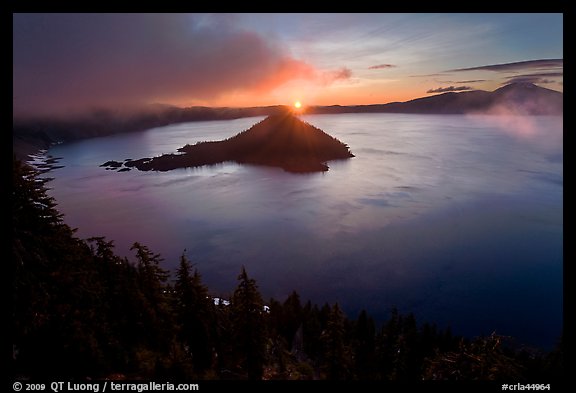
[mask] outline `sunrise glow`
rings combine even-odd
[[[154,17],[138,14],[116,15],[14,14],[14,55],[13,66],[14,112],[20,114],[52,114],[87,110],[94,107],[114,107],[157,103],[176,106],[243,107],[279,105],[289,96],[291,109],[302,112],[305,108],[300,100],[306,97],[306,106],[383,104],[391,102],[402,102],[444,92],[480,90],[491,91],[511,82],[521,81],[544,85],[549,89],[563,91],[562,14],[495,14],[486,22],[487,15],[477,14],[278,14],[270,15],[245,13],[230,17],[211,14],[170,14]],[[530,45],[529,35],[539,36],[540,45]],[[142,48],[138,56],[126,56],[134,48]],[[79,61],[86,57],[77,47],[90,54],[91,62]],[[79,37],[87,37],[90,47],[79,42]],[[41,62],[30,52],[43,56]],[[40,30],[29,26],[44,26]]]
[[[544,12],[441,12],[414,13],[344,12],[245,12],[235,13],[63,12],[63,7],[31,13],[19,3],[12,9],[12,128],[1,131],[12,136],[12,264],[17,266],[12,281],[11,377],[14,391],[40,389],[20,378],[82,379],[66,386],[99,393],[100,384],[82,381],[107,376],[123,391],[122,380],[205,379],[260,384],[260,380],[326,380],[380,387],[459,379],[465,387],[502,380],[501,390],[550,390],[550,383],[525,385],[514,381],[556,382],[570,376],[565,372],[563,215],[564,199],[563,7],[557,5]],[[173,385],[154,383],[150,390],[176,390]],[[198,390],[198,382],[183,387]]]

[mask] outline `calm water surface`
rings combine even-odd
[[[392,305],[405,312],[414,312],[419,321],[435,321],[440,327],[450,325],[454,333],[472,336],[494,332],[517,337],[519,342],[549,348],[557,341],[562,327],[563,207],[563,160],[562,117],[500,118],[495,117],[387,114],[343,114],[339,115],[307,115],[302,118],[348,144],[356,157],[343,162],[332,162],[327,173],[296,175],[272,168],[228,164],[160,173],[134,171],[118,173],[98,167],[103,161],[148,157],[172,152],[189,142],[224,139],[250,127],[261,118],[188,123],[56,146],[49,151],[66,167],[52,171],[51,194],[56,198],[68,224],[79,229],[80,238],[101,235],[114,240],[119,254],[132,256],[128,247],[137,240],[163,255],[166,268],[174,269],[184,249],[203,275],[204,281],[215,294],[225,295],[233,291],[242,264],[257,281],[265,298],[283,299],[295,289],[304,301],[339,303],[352,319],[364,307],[377,319],[386,318]]]

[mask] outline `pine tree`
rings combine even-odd
[[[326,329],[323,334],[324,348],[325,369],[328,379],[333,380],[349,379],[350,375],[350,354],[346,339],[345,322],[345,318],[337,303],[332,308],[328,318]]]
[[[263,301],[256,284],[255,280],[249,278],[243,266],[241,272],[238,277],[239,283],[234,293],[231,304],[232,318],[238,358],[249,379],[261,379],[263,375],[263,369],[265,357],[265,349],[266,337],[264,328]]]
[[[237,363],[235,357],[236,348],[235,331],[232,319],[232,307],[223,301],[224,298],[231,298],[228,296],[220,296],[219,300],[215,306],[215,329],[213,330],[214,338],[214,343],[216,362],[216,370],[220,378],[225,379],[236,378],[235,371]]]
[[[148,247],[136,242],[131,246],[131,250],[135,250],[138,263],[138,269],[144,283],[145,287],[144,287],[146,294],[151,301],[161,302],[166,299],[165,292],[165,287],[170,273],[160,267],[162,260],[161,256],[158,254],[154,254]]]
[[[372,379],[375,374],[375,369],[374,365],[375,361],[375,325],[373,319],[369,317],[366,311],[362,310],[356,323],[355,330],[354,355],[356,373],[359,379]]]
[[[176,274],[177,278],[174,289],[176,318],[180,328],[179,339],[187,348],[192,357],[195,370],[202,373],[212,366],[212,354],[213,338],[211,332],[214,326],[214,321],[215,315],[213,302],[208,294],[208,289],[202,284],[201,277],[197,270],[192,275],[192,266],[187,257],[183,254],[180,260],[180,264]]]
[[[150,330],[148,333],[148,345],[150,349],[164,353],[168,353],[172,345],[175,333],[174,324],[172,319],[173,313],[171,309],[169,300],[171,289],[167,284],[169,273],[160,267],[162,260],[159,254],[155,254],[147,247],[135,241],[130,250],[136,250],[138,279],[145,306],[141,320],[143,324],[148,326]]]
[[[397,350],[394,375],[395,379],[402,380],[414,380],[421,372],[420,368],[422,359],[418,359],[418,355],[416,348],[418,341],[418,334],[416,320],[412,313],[400,318],[400,332],[397,341]]]
[[[47,195],[43,180],[37,179],[37,172],[14,159],[13,164],[12,205],[12,261],[14,269],[13,284],[13,344],[18,354],[13,365],[18,369],[26,369],[36,374],[57,375],[79,375],[98,372],[105,368],[101,339],[106,336],[107,324],[100,316],[102,308],[101,296],[103,288],[90,250],[84,242],[74,237],[74,231],[64,223],[53,199]]]
[[[300,298],[297,292],[293,291],[283,304],[281,331],[287,342],[291,345],[294,339],[294,337],[302,322],[302,307],[300,302]]]
[[[394,373],[398,349],[397,344],[397,340],[400,333],[400,316],[396,307],[393,307],[391,311],[391,317],[382,327],[377,337],[376,343],[377,361],[380,377],[385,380],[394,379],[395,374]]]
[[[312,306],[311,302],[309,300],[304,307],[303,312],[303,331],[304,351],[308,357],[312,359],[316,370],[320,367],[319,363],[322,351],[322,343],[321,339],[322,327],[320,315],[320,311],[317,305]]]
[[[283,304],[272,298],[269,302],[269,313],[265,319],[267,323],[266,328],[268,339],[266,346],[266,363],[274,369],[274,379],[287,379],[287,365],[289,361],[289,352],[290,348],[289,344],[281,332],[283,331],[285,319]]]
[[[433,380],[459,380],[463,381],[490,380],[513,380],[523,382],[532,377],[524,374],[523,366],[519,362],[504,351],[502,345],[503,337],[493,334],[487,337],[480,337],[469,343],[462,340],[458,350],[444,353],[439,353],[429,361],[424,372],[424,379]]]

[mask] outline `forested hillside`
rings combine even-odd
[[[12,191],[12,348],[11,375],[17,377],[118,378],[259,379],[460,380],[492,380],[549,382],[563,373],[562,345],[548,354],[523,350],[508,345],[509,339],[495,334],[488,337],[466,338],[454,336],[449,329],[426,323],[420,324],[412,314],[404,315],[393,309],[388,320],[380,326],[364,310],[357,315],[345,315],[337,304],[316,305],[302,300],[296,292],[284,299],[263,300],[256,283],[244,268],[239,269],[237,288],[231,290],[228,301],[216,300],[202,281],[202,277],[183,251],[177,272],[168,272],[162,266],[162,257],[140,243],[133,244],[134,257],[131,261],[115,254],[113,241],[104,238],[78,239],[57,210],[55,201],[47,195],[45,185],[31,168],[14,159]]]

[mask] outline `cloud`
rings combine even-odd
[[[426,92],[427,94],[436,93],[454,92],[471,90],[474,88],[467,86],[460,86],[456,87],[454,86],[450,86],[448,87],[440,87],[435,89],[431,89]]]
[[[546,84],[555,83],[555,81],[547,79],[541,77],[521,76],[517,76],[515,77],[509,78],[509,80],[505,82],[502,82],[502,85],[507,85],[511,83],[519,83]]]
[[[446,72],[455,72],[470,71],[483,70],[501,72],[507,72],[530,69],[550,69],[563,68],[563,59],[542,59],[538,60],[532,60],[517,62],[498,64],[456,69],[449,70]]]
[[[462,81],[446,82],[449,83],[463,84],[468,83],[477,83],[486,82],[486,80],[484,79],[478,79],[476,80],[466,80]]]
[[[345,67],[339,68],[341,69],[330,71],[326,71],[321,73],[321,79],[325,85],[331,84],[337,81],[346,80],[350,79],[352,75],[352,71]]]
[[[376,65],[370,66],[367,68],[371,70],[379,69],[383,69],[392,68],[396,67],[396,65],[388,64],[380,64]]]
[[[458,81],[450,80],[436,80],[434,81],[438,83],[449,84],[464,84],[477,83],[486,82],[486,80],[484,79],[477,79],[475,80],[462,80]]]
[[[502,83],[503,85],[511,83],[531,83],[538,84],[536,83],[545,84],[555,83],[556,81],[547,78],[552,78],[563,77],[563,72],[545,72],[543,73],[534,73],[530,74],[518,75],[506,77],[507,81]]]
[[[323,84],[350,77],[350,70],[344,69],[323,73],[304,61],[293,57],[286,47],[273,39],[239,27],[232,16],[219,15],[154,14],[13,14],[13,94],[14,112],[62,112],[92,107],[155,102],[170,102],[196,99],[209,100],[234,91],[247,92],[269,92],[294,79],[307,79]]]
[[[412,75],[408,75],[408,77],[415,78],[435,77],[446,76],[446,74],[444,73],[434,73],[430,74],[422,74]]]

